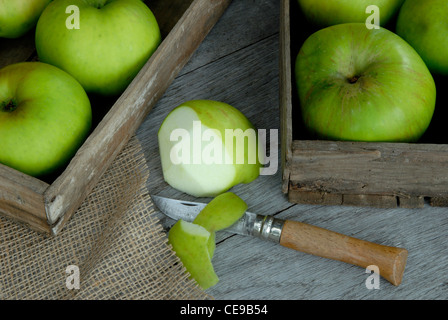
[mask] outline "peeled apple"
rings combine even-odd
[[[225,103],[211,100],[193,100],[181,104],[171,111],[164,120],[158,132],[158,139],[163,175],[166,182],[175,189],[197,197],[214,197],[241,183],[248,183],[256,179],[260,175],[261,162],[258,153],[258,136],[254,126],[239,110]]]

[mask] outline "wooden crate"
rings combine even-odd
[[[396,207],[415,208],[422,207],[427,203],[433,206],[448,206],[448,148],[444,122],[447,97],[446,80],[442,78],[435,78],[437,89],[437,103],[435,115],[429,129],[419,143],[370,143],[313,140],[302,129],[293,70],[297,54],[303,41],[312,33],[318,31],[307,25],[296,0],[281,0],[280,50],[280,92],[282,167],[283,181],[282,189],[292,203],[298,203],[328,205],[347,205],[391,208]],[[394,25],[393,21],[388,28],[392,29]]]
[[[0,164],[0,214],[25,225],[36,231],[50,235],[55,235],[62,230],[65,224],[76,211],[114,159],[132,136],[182,68],[229,5],[232,0],[151,0],[146,2],[155,15],[161,29],[163,40],[156,52],[151,57],[134,80],[120,97],[111,101],[92,101],[92,110],[106,110],[100,115],[96,114],[97,120],[91,134],[64,170],[50,181],[45,181],[29,176]],[[34,36],[31,31],[27,36],[13,40],[0,39],[0,68],[16,62],[35,60]]]

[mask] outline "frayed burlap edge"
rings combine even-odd
[[[62,232],[55,237],[47,237],[0,217],[0,299],[50,300],[75,299],[83,300],[104,299],[136,300],[140,299],[163,300],[195,300],[212,299],[191,280],[177,257],[167,242],[166,234],[155,216],[153,205],[146,187],[146,182],[150,175],[138,138],[133,137],[103,176],[92,192],[66,226]]]

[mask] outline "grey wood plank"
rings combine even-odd
[[[181,103],[193,99],[212,99],[226,102],[240,109],[254,124],[257,128],[272,129],[278,129],[279,125],[277,94],[278,90],[277,71],[276,67],[278,59],[277,53],[278,37],[274,35],[241,50],[230,56],[226,56],[216,61],[192,72],[180,76],[176,79],[137,132],[137,136],[141,140],[151,174],[151,178],[148,182],[148,188],[151,193],[188,200],[199,200],[172,188],[164,182],[161,167],[157,139],[157,131],[166,115],[176,106]],[[266,214],[273,214],[291,205],[278,187],[281,182],[281,172],[279,167],[277,173],[272,176],[261,176],[250,184],[237,186],[231,190],[236,193],[257,210]],[[275,202],[265,197],[266,188],[273,190],[279,200]],[[205,202],[211,199],[198,199]],[[247,73],[248,69],[253,71]]]
[[[277,36],[272,36],[257,43],[247,49],[238,51],[234,55],[225,57],[212,64],[207,65],[193,72],[181,76],[176,79],[137,132],[137,136],[142,142],[152,175],[148,186],[151,192],[173,192],[164,182],[161,173],[160,161],[157,140],[157,132],[163,120],[172,109],[183,102],[194,99],[209,99],[222,101],[230,104],[242,111],[253,123],[257,128],[272,129],[278,128],[278,107],[277,96],[278,84],[275,66],[277,62]],[[255,182],[259,184],[264,184],[267,179],[274,179],[278,177],[260,176]],[[253,190],[253,183],[249,189],[241,187],[242,189]],[[247,72],[248,68],[253,71]]]
[[[446,299],[448,295],[447,277],[444,273],[444,267],[448,262],[448,246],[444,240],[448,225],[447,210],[442,208],[408,209],[380,209],[331,206],[296,205],[281,213],[278,217],[301,221],[358,238],[386,245],[406,247],[409,251],[408,262],[402,284],[398,287],[393,286],[384,279],[380,279],[380,289],[368,289],[365,284],[369,275],[361,268],[343,263],[305,254],[258,240],[235,235],[217,245],[213,262],[221,281],[214,287],[209,290],[210,294],[225,299],[347,299],[351,300],[370,299],[386,300],[397,299]]]
[[[278,217],[301,221],[358,238],[387,245],[404,247],[409,250],[409,258],[402,284],[397,288],[381,278],[379,289],[367,289],[365,283],[369,275],[362,268],[294,251],[262,240],[219,232],[217,236],[217,246],[213,262],[221,282],[207,291],[217,299],[347,299],[362,300],[421,299],[448,299],[448,281],[446,271],[448,260],[448,244],[445,240],[448,232],[448,209],[425,206],[419,209],[385,209],[341,206],[299,205],[290,204],[281,190],[281,171],[274,175],[260,177],[250,184],[238,186],[231,189],[247,202],[250,210],[265,214],[274,214]],[[270,29],[277,22],[262,21],[278,10],[278,0],[255,0],[251,1],[233,1],[222,19],[211,32],[186,67],[176,79],[136,133],[142,143],[151,173],[147,186],[150,193],[190,200],[208,202],[208,198],[197,199],[174,190],[163,181],[158,152],[157,131],[162,121],[170,110],[182,102],[192,99],[211,99],[224,101],[240,109],[258,128],[279,129],[278,74],[278,34]],[[244,23],[244,12],[251,12],[251,21],[260,21],[258,25],[254,23]],[[258,5],[265,8],[272,8],[272,13],[253,8]]]
[[[263,39],[278,33],[279,19],[279,6],[276,2],[269,0],[236,0],[231,4],[231,8],[226,11],[217,24],[211,31],[206,41],[204,41],[187,64],[180,73],[180,75],[189,72],[214,61],[222,57]]]
[[[20,62],[27,61],[31,60],[35,58],[34,33],[34,29],[17,39],[12,39],[0,38],[0,69],[8,65]]]

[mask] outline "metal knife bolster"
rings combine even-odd
[[[284,223],[284,220],[278,219],[271,216],[257,215],[254,222],[251,234],[256,237],[277,243],[279,243]]]

